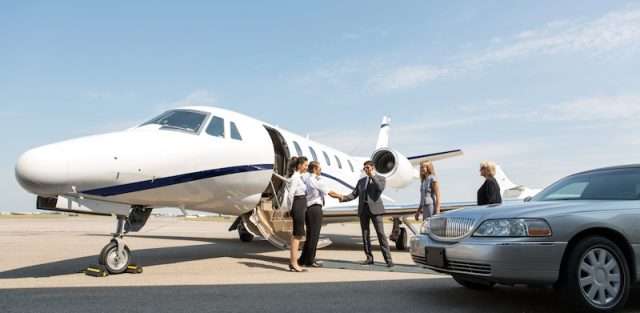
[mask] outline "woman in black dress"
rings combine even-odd
[[[305,222],[307,206],[306,195],[306,185],[304,181],[303,176],[307,170],[308,164],[307,158],[302,156],[291,160],[290,165],[290,169],[292,172],[287,182],[288,198],[287,202],[291,204],[290,214],[293,222],[293,230],[290,245],[290,259],[289,270],[295,272],[300,272],[304,271],[297,265],[298,255],[297,257],[300,242],[305,235]]]
[[[480,172],[481,176],[485,177],[485,181],[478,191],[477,196],[477,204],[480,205],[497,204],[502,203],[501,192],[500,187],[498,183],[494,177],[496,173],[496,164],[490,161],[486,161],[481,163],[480,168]]]

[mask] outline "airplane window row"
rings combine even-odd
[[[304,154],[300,145],[295,141],[293,141],[294,149],[295,149],[298,156],[304,156]],[[316,152],[313,147],[309,146],[309,150],[313,161],[318,161],[318,158]],[[324,151],[322,151],[325,161],[328,166],[331,166],[331,160],[328,154]],[[342,169],[342,163],[340,159],[337,155],[334,155],[335,160],[337,165],[339,169]],[[351,161],[351,160],[347,159],[347,162],[351,171],[351,172],[355,172],[355,170]]]
[[[218,137],[225,138],[225,123],[224,119],[217,116],[213,116],[210,123],[206,130],[206,133],[212,136]],[[230,138],[237,140],[242,140],[240,133],[234,121],[230,121]]]

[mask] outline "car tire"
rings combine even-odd
[[[470,289],[477,290],[487,290],[492,288],[495,284],[496,283],[489,282],[473,279],[464,278],[464,277],[456,275],[451,276],[456,282],[465,287]]]
[[[569,301],[569,305],[579,312],[614,312],[622,309],[628,299],[631,283],[631,277],[628,263],[621,249],[609,239],[599,236],[592,236],[582,240],[569,252],[566,269],[561,275],[558,286],[562,289]]]

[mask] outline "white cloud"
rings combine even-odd
[[[509,40],[497,36],[489,44],[489,48],[469,56],[458,57],[459,61],[449,64],[439,65],[419,64],[399,66],[373,75],[366,84],[378,90],[393,90],[407,88],[413,88],[428,82],[455,74],[478,69],[495,64],[534,55],[548,55],[564,53],[580,53],[593,56],[614,51],[619,52],[636,51],[640,46],[640,9],[627,9],[608,13],[599,18],[589,21],[558,21],[549,23],[538,29],[534,29],[521,32]]]
[[[368,85],[376,89],[399,89],[412,87],[423,83],[437,79],[450,73],[450,70],[445,68],[436,67],[429,65],[415,65],[413,66],[403,66],[386,73],[381,74],[369,80]]]
[[[624,96],[610,96],[586,98],[566,102],[554,105],[547,105],[547,109],[544,115],[547,119],[554,120],[589,121],[613,121],[640,120],[640,96],[634,95],[626,95]]]
[[[477,57],[471,58],[466,61],[467,65],[484,65],[537,54],[551,54],[571,52],[578,52],[590,54],[596,54],[623,48],[637,48],[640,43],[640,9],[630,9],[632,10],[613,11],[595,20],[586,22],[578,21],[572,21],[552,22],[539,29],[530,30],[519,33],[511,43],[501,47],[489,49]]]
[[[170,104],[171,107],[188,106],[211,106],[216,104],[217,98],[206,89],[200,89],[194,91],[188,95],[184,98],[176,101]]]

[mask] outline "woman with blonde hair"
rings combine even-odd
[[[501,192],[500,187],[497,181],[494,177],[496,173],[496,163],[489,161],[485,161],[480,163],[480,172],[481,176],[485,177],[485,181],[478,191],[477,196],[477,204],[482,205],[497,204],[502,203]]]
[[[420,176],[421,180],[420,189],[420,204],[414,218],[419,221],[422,212],[423,220],[440,213],[440,197],[441,199],[439,181],[437,180],[434,167],[432,161],[424,161],[420,163]]]

